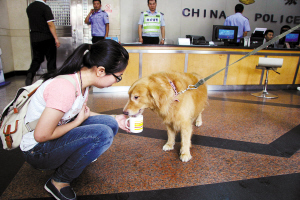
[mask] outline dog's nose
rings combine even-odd
[[[129,113],[125,111],[123,111],[124,116],[125,115],[128,115]]]

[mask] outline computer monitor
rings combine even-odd
[[[299,45],[300,37],[300,31],[294,31],[290,33],[285,36],[285,43],[289,43],[289,44],[292,48],[296,46],[297,45]]]
[[[264,36],[266,30],[268,29],[266,28],[255,28],[252,34],[251,33],[251,37],[250,42],[251,40],[251,46],[255,48],[261,46],[263,43],[265,36],[265,34]]]
[[[267,28],[255,28],[252,34],[251,33],[251,37],[256,38],[264,38],[265,30],[266,32]]]
[[[285,42],[293,43],[297,42],[295,43],[299,42],[299,32],[293,32],[288,34],[287,34],[285,38]]]
[[[231,44],[237,43],[238,26],[229,26],[217,25],[213,25],[212,41],[223,41],[226,45],[226,43],[228,44],[233,43]]]

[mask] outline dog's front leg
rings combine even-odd
[[[192,131],[192,127],[190,124],[189,126],[185,126],[185,127],[181,129],[181,143],[180,156],[180,160],[183,162],[188,162],[192,157],[190,153],[191,141]]]
[[[163,150],[166,151],[172,150],[174,149],[175,141],[176,132],[174,130],[171,126],[167,125],[167,131],[168,139],[167,143],[163,146]]]

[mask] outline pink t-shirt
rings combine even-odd
[[[46,107],[47,107],[59,110],[63,112],[66,112],[71,109],[72,106],[76,98],[75,93],[75,89],[72,83],[69,81],[65,79],[61,78],[56,78],[48,84],[45,89],[43,95],[43,97],[46,103]],[[78,83],[77,86],[77,93],[79,94],[81,93]],[[76,79],[75,75],[71,75],[75,78],[76,81]]]
[[[77,74],[71,74],[70,76],[75,79],[76,85],[76,90],[73,84],[69,81],[63,78],[58,77],[53,79],[49,79],[40,86],[32,97],[30,102],[28,106],[27,112],[25,118],[25,123],[34,121],[40,117],[46,107],[55,109],[64,112],[63,118],[59,121],[58,125],[66,124],[67,123],[80,112],[84,103],[88,101],[88,92],[89,94],[88,87],[82,96],[79,78]],[[20,147],[22,151],[27,151],[34,147],[37,143],[34,138],[34,130],[23,135]]]

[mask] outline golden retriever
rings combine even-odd
[[[152,110],[156,113],[163,119],[163,123],[166,125],[168,138],[167,142],[163,147],[164,151],[174,150],[176,132],[180,132],[181,136],[181,142],[180,157],[181,161],[185,162],[189,161],[192,157],[190,153],[192,132],[193,128],[191,127],[194,121],[196,126],[202,126],[202,119],[201,114],[207,103],[207,88],[206,84],[200,85],[197,89],[189,90],[183,93],[179,92],[186,90],[189,85],[195,85],[201,78],[200,76],[194,73],[168,72],[159,72],[146,77],[144,77],[136,81],[130,88],[128,93],[129,95],[129,99],[123,110],[123,114],[131,116],[136,116],[143,113],[144,109],[148,108]]]

